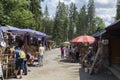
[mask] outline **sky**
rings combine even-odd
[[[102,18],[106,26],[107,26],[113,23],[114,22],[114,18],[116,14],[116,6],[117,0],[94,0],[95,4],[95,15]],[[45,7],[47,4],[49,13],[50,16],[54,16],[56,11],[56,6],[57,6],[59,1],[63,2],[68,5],[72,2],[75,3],[78,9],[79,10],[84,4],[87,5],[88,4],[88,0],[44,0],[44,2],[42,2],[41,6],[42,4],[42,11],[44,12]]]

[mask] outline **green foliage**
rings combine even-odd
[[[40,14],[42,14],[41,9],[41,4],[40,6],[41,1],[44,1],[42,0],[30,0],[32,1],[28,0],[1,0],[0,3],[0,21],[1,25],[3,23],[14,26],[22,28],[31,28],[35,29],[40,30],[41,22],[42,24],[41,19],[42,15]],[[32,6],[33,10],[33,11],[30,9]],[[33,3],[30,2],[33,1]]]
[[[3,16],[4,12],[2,11],[4,11],[2,3],[0,1],[0,23],[2,23],[3,19],[3,18],[4,14]]]
[[[9,12],[13,10],[15,10],[19,8],[23,8],[26,9],[28,5],[28,1],[26,0],[3,0],[2,3],[5,10],[5,14],[10,14],[7,12]]]
[[[103,21],[100,17],[95,17],[93,20],[93,21],[95,25],[94,33],[101,30],[105,28],[105,25]]]
[[[10,18],[10,21],[9,21],[11,25],[18,26],[21,28],[27,28],[34,27],[35,26],[35,22],[33,16],[33,14],[28,10],[26,10],[22,8],[21,9],[17,9],[13,11],[12,10],[9,14]]]
[[[42,27],[41,26],[42,26],[42,20],[41,20],[41,17],[42,17],[41,4],[40,3],[41,3],[41,0],[31,0],[29,5],[29,10],[34,14],[34,19],[35,19],[35,26],[36,26],[36,30],[42,30]],[[42,0],[43,1],[43,0]]]

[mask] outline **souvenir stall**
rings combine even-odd
[[[120,19],[118,20],[114,23],[105,28],[106,32],[106,33],[103,34],[103,38],[107,39],[108,41],[108,59],[109,63],[108,67],[118,78],[119,80],[120,78],[120,74],[119,76],[120,72],[120,46],[119,48],[120,42]]]
[[[31,62],[37,59],[37,55],[39,55],[35,52],[38,52],[38,47],[40,43],[44,44],[45,40],[45,37],[48,36],[44,33],[30,29],[21,29],[17,30],[8,30],[16,34],[20,34],[19,35],[18,37],[20,38],[16,41],[21,41],[17,43],[23,43],[24,47],[25,45],[25,53],[30,55],[30,59],[31,58],[33,59],[29,60],[28,64],[32,64],[34,62]],[[18,45],[22,45],[23,44],[18,44]]]
[[[88,52],[89,45],[95,42],[95,38],[91,36],[86,35],[82,35],[80,36],[79,36],[75,38],[71,41],[72,44],[76,44],[80,46],[77,47],[79,47],[79,51],[80,55],[79,54],[80,58],[80,61],[79,62],[83,65],[85,64],[83,64],[87,55],[87,50]]]
[[[1,39],[0,40],[2,40],[1,43],[0,50],[1,48],[0,52],[0,56],[1,66],[2,73],[0,72],[2,75],[0,75],[0,76],[4,76],[4,78],[14,77],[12,76],[14,76],[14,72],[13,74],[15,67],[15,60],[13,52],[14,50],[14,46],[18,46],[23,45],[25,46],[25,51],[27,55],[28,53],[31,57],[31,59],[34,59],[34,57],[37,57],[37,54],[36,53],[38,49],[38,45],[41,41],[42,36],[43,37],[46,37],[46,34],[41,32],[30,29],[20,29],[8,26],[9,27],[11,28],[9,28],[5,27],[4,30],[4,31],[6,30],[7,32],[3,32],[7,34],[3,36],[3,39]],[[13,43],[8,41],[9,39],[9,33],[12,34],[16,34],[16,37],[15,35],[14,40],[9,40],[12,41],[13,41]],[[6,44],[3,40],[5,39],[6,40]],[[31,62],[32,60],[28,62],[32,63]],[[35,36],[36,40],[34,38]],[[11,43],[12,45],[12,46],[10,45]],[[6,37],[6,39],[4,38]]]
[[[95,73],[103,70],[100,69],[105,68],[106,68],[112,71],[115,76],[119,78],[117,79],[120,79],[120,74],[119,76],[120,70],[120,53],[119,55],[120,46],[119,48],[120,42],[120,33],[119,35],[120,31],[120,20],[119,20],[114,23],[108,26],[103,30],[98,33],[97,33],[93,36],[97,38],[100,40],[96,43],[98,43],[98,48],[96,52],[96,54],[93,60],[92,65],[87,69],[90,71],[88,71],[90,74]]]
[[[47,41],[48,47],[49,51],[50,50],[54,48],[55,48],[55,42],[51,40],[49,40]]]

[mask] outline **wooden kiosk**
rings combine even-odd
[[[106,65],[120,80],[120,74],[119,76],[120,72],[120,18],[119,20],[112,24],[108,26],[104,29],[106,31],[104,33],[100,34],[100,33],[94,37],[101,37],[101,39],[107,39],[108,41],[108,45],[106,46],[104,46],[103,50],[106,50],[107,48],[106,54],[104,51],[103,54],[105,54],[106,58],[108,61],[109,62],[105,64],[108,64]]]

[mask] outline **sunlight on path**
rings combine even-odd
[[[27,76],[22,76],[24,77],[20,80],[79,80],[79,64],[77,63],[70,63],[62,62],[60,58],[60,52],[59,48],[55,49],[54,49],[50,51],[46,51],[45,56],[44,62],[44,66],[42,67],[29,67],[30,72],[29,72]],[[15,79],[9,79],[12,80],[17,80]]]

